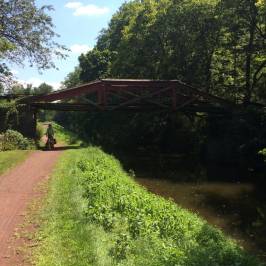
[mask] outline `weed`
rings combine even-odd
[[[43,242],[36,257],[36,265],[146,265],[215,266],[219,265],[223,266],[236,265],[250,266],[261,265],[255,258],[247,254],[232,240],[224,236],[221,231],[211,226],[205,221],[194,214],[181,208],[174,203],[152,194],[134,182],[130,176],[124,172],[119,162],[113,157],[104,153],[98,148],[91,147],[84,149],[67,151],[63,157],[51,182],[47,206],[44,211],[45,222],[42,231]]]

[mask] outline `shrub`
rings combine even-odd
[[[37,124],[36,133],[36,140],[39,141],[41,140],[44,134],[44,130],[42,124],[37,123],[39,124]]]
[[[67,130],[62,126],[54,122],[52,122],[53,129],[55,130],[55,136],[58,141],[61,142],[71,145],[76,144],[80,144],[80,142],[78,138],[74,133]]]
[[[21,150],[32,149],[34,146],[34,142],[26,138],[20,133],[16,131],[12,130],[7,130],[2,136],[2,137],[0,140],[1,146],[0,144],[0,149],[4,151],[11,150]]]

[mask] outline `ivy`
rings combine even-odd
[[[18,104],[15,102],[3,102],[1,103],[0,104],[0,115],[1,119],[0,126],[0,130],[13,129],[11,128],[15,127],[19,125],[19,117],[20,111],[24,109],[26,105],[22,104]]]

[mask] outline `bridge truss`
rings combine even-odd
[[[191,112],[222,113],[229,112],[234,105],[233,103],[202,91],[177,80],[140,80],[118,79],[103,79],[78,86],[73,88],[56,91],[48,94],[21,98],[16,102],[28,104],[31,108],[48,110],[69,111],[90,111],[94,112],[115,111],[119,110],[141,112],[156,110],[178,111]]]

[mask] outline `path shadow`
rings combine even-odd
[[[49,151],[47,152],[52,151],[61,151],[72,150],[76,150],[82,148],[79,146],[58,146],[60,147],[56,147],[52,150],[47,150],[45,147],[41,149],[44,151]]]

